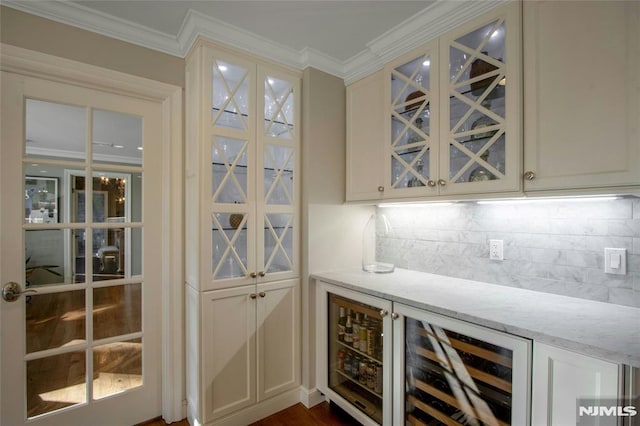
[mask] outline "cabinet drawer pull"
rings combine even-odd
[[[266,296],[266,293],[264,292],[260,292],[259,295],[262,299],[263,298]]]
[[[536,176],[534,172],[530,171],[528,171],[524,173],[524,178],[529,181],[534,180]]]
[[[378,186],[378,188],[377,188],[379,192],[384,192],[384,186]]]

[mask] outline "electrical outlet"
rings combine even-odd
[[[502,260],[504,259],[503,252],[503,240],[489,240],[489,249],[490,259],[493,260]]]

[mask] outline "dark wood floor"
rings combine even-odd
[[[355,426],[360,424],[337,407],[331,406],[325,402],[308,409],[300,403],[272,415],[266,418],[252,424],[249,426],[344,426]],[[165,426],[168,424],[161,420],[158,420],[150,422],[146,422],[138,426]],[[181,420],[183,421],[171,423],[171,426],[189,426],[188,420]]]

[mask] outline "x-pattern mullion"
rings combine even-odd
[[[453,182],[457,181],[468,168],[475,164],[481,165],[497,177],[504,177],[504,175],[487,162],[480,157],[493,146],[499,138],[504,132],[499,130],[484,146],[475,153],[464,146],[455,139],[451,139],[451,144],[459,150],[469,157],[469,159],[464,166],[460,168],[456,175],[451,178]]]
[[[243,198],[246,203],[247,199],[247,196],[243,190],[241,185],[238,180],[234,172],[238,162],[245,151],[247,146],[247,142],[245,140],[242,147],[236,156],[233,162],[229,163],[229,161],[223,150],[216,144],[220,156],[225,167],[227,171],[216,191],[214,194],[213,199],[215,200],[223,189],[228,179],[231,179]]]
[[[292,89],[283,100],[282,102],[278,102],[277,97],[271,85],[267,80],[267,85],[270,97],[277,106],[275,113],[269,118],[269,124],[266,129],[267,133],[269,132],[275,123],[276,118],[279,116],[286,102],[293,93]],[[282,114],[282,121],[287,132],[291,132],[289,124],[286,119],[285,114]]]
[[[469,57],[462,68],[458,72],[452,81],[457,83],[470,65],[476,58],[480,58],[485,61],[494,65],[498,66],[495,59],[481,53],[490,39],[492,34],[497,30],[504,21],[504,17],[503,19],[497,20],[493,27],[485,36],[477,48],[473,49],[454,40],[450,45],[455,48],[469,54]]]
[[[282,243],[286,235],[290,229],[293,218],[292,214],[283,228],[282,232],[280,236],[276,233],[271,222],[268,217],[268,215],[265,215],[265,221],[267,222],[268,228],[274,239],[275,245],[268,260],[265,265],[265,270],[268,270],[274,258],[278,251],[281,251],[283,255],[287,261],[290,269],[293,269],[293,263],[287,254]]]
[[[230,87],[221,72],[219,72],[221,82],[222,82],[228,95],[228,97],[222,106],[218,114],[219,115],[226,110],[226,106],[232,102],[238,112],[237,115],[243,126],[243,129],[247,129],[248,127],[246,120],[241,111],[241,110],[235,100],[235,95],[247,77],[250,71],[247,68],[244,73],[232,91]]]
[[[409,173],[417,176],[417,174],[413,172],[414,167],[417,162],[424,154],[428,148],[428,144],[418,143],[415,146],[419,146],[423,144],[423,146],[419,153],[415,156],[409,164],[401,156],[401,155],[394,151],[391,156],[396,159],[403,167],[402,173],[398,176],[397,181],[393,183],[394,187]],[[403,146],[403,150],[407,147]]]
[[[504,117],[497,115],[492,111],[481,105],[487,95],[496,85],[498,81],[494,81],[490,87],[491,90],[487,90],[483,95],[475,100],[475,101],[465,96],[454,90],[450,92],[456,99],[470,107],[468,111],[463,115],[451,130],[452,133],[456,133],[460,126],[476,111],[478,111],[489,117],[500,124],[504,123]]]
[[[417,91],[425,92],[425,88],[415,81],[415,76],[419,73],[420,67],[416,65],[415,69],[410,76],[406,76],[406,75],[396,70],[397,69],[392,70],[392,74],[397,78],[404,81],[404,85],[400,91],[399,89],[396,99],[393,100],[393,107],[397,106],[399,102],[406,103],[403,98],[407,88],[410,86]]]
[[[289,152],[283,164],[281,165],[276,164],[275,160],[267,149],[265,152],[269,160],[273,166],[273,168],[276,173],[273,182],[265,195],[265,200],[268,202],[277,185],[281,187],[285,194],[290,204],[293,204],[292,196],[289,192],[286,186],[281,178],[285,170],[286,166],[291,158],[293,154],[293,150],[289,150]]]
[[[241,233],[242,230],[247,221],[247,215],[245,215],[233,235],[231,239],[229,239],[221,223],[217,219],[215,214],[212,216],[216,226],[225,242],[227,246],[220,258],[220,261],[213,273],[214,277],[216,277],[225,260],[231,253],[246,276],[247,270],[239,255],[235,249],[235,243]]]

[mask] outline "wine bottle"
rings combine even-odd
[[[349,309],[348,315],[347,313],[345,328],[344,338],[344,342],[348,345],[352,345],[353,341],[353,328],[351,318],[351,313]]]
[[[346,320],[345,309],[344,307],[340,307],[339,312],[339,316],[337,328],[338,328],[338,340],[342,342],[344,342],[345,329],[346,325]]]
[[[355,349],[359,350],[360,348],[360,314],[356,311],[354,319],[352,323],[352,344]]]

